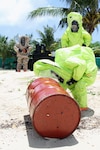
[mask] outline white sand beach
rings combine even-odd
[[[49,148],[49,149],[54,150],[99,150],[100,148],[100,71],[98,71],[97,77],[95,83],[89,87],[88,88],[88,104],[89,110],[81,113],[81,119],[78,128],[74,131],[72,135],[63,139],[49,138],[46,139],[37,134],[31,123],[29,115],[29,112],[26,99],[26,90],[30,81],[34,78],[34,72],[29,70],[30,71],[25,72],[21,71],[22,72],[17,72],[14,70],[0,70],[0,150],[38,150],[43,149],[45,150]]]

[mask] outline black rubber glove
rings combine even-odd
[[[20,50],[19,48],[19,52],[22,52],[21,48]]]
[[[86,47],[86,45],[84,44],[81,45]]]
[[[78,81],[76,81],[72,78],[71,80],[66,83],[69,85],[71,85],[77,82]]]
[[[64,81],[65,80],[53,71],[51,69],[51,73],[53,73],[57,78],[59,82],[63,83]]]

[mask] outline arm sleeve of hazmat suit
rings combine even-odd
[[[65,61],[66,65],[66,66],[70,67],[69,68],[73,70],[73,73],[72,78],[76,81],[80,80],[83,76],[86,70],[86,62],[83,60],[79,58],[73,56],[69,58],[68,58],[66,62]]]
[[[29,54],[32,49],[32,46],[28,45],[27,48],[27,54]]]
[[[87,64],[87,66],[83,79],[85,82],[87,86],[91,85],[95,80],[97,73],[98,68],[97,67],[95,59],[95,56],[92,49],[88,47],[85,47],[84,56],[83,54],[83,59],[85,59]],[[84,46],[82,49],[84,50]]]
[[[14,49],[17,53],[19,50],[18,45],[16,45],[18,44],[14,45]]]
[[[66,48],[62,48],[56,51],[55,55],[55,59],[56,63],[58,63],[62,69],[69,73],[71,78],[72,78],[77,81],[81,79],[86,70],[86,63],[84,59],[82,59],[81,51],[81,47],[80,45],[76,45],[76,46]]]
[[[61,40],[61,44],[62,48],[69,47],[69,43],[68,45],[69,41],[67,31],[67,29],[64,34],[62,36]]]
[[[92,38],[91,36],[86,30],[82,29],[83,42],[84,45],[89,46],[91,42]]]

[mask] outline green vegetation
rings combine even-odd
[[[53,51],[59,48],[60,46],[60,39],[54,39],[54,28],[51,27],[47,25],[48,26],[44,27],[44,32],[42,32],[39,30],[37,31],[39,35],[40,39],[40,42],[41,44],[44,43],[46,47],[46,50]]]
[[[91,43],[90,47],[92,48],[96,57],[100,57],[100,42],[94,42],[96,43]]]
[[[39,8],[30,12],[28,16],[28,18],[35,19],[37,17],[43,16],[47,16],[47,15],[55,17],[60,16],[61,18],[61,19],[58,26],[61,26],[63,28],[65,26],[67,26],[67,14],[72,11],[76,11],[81,13],[83,17],[83,25],[86,30],[91,34],[92,34],[95,29],[95,27],[96,29],[99,23],[100,25],[100,13],[99,4],[100,0],[62,0],[62,2],[66,3],[64,8],[62,7],[45,7]],[[67,7],[68,6],[70,7]]]
[[[83,17],[83,25],[84,27],[91,35],[98,26],[99,23],[100,25],[100,11],[99,4],[100,0],[64,0],[60,0],[65,3],[66,3],[64,8],[58,7],[45,7],[36,9],[29,13],[28,18],[34,19],[39,16],[39,17],[42,16],[50,15],[54,17],[60,16],[61,18],[59,23],[58,26],[59,28],[59,26],[63,28],[65,25],[67,28],[67,14],[72,11],[77,11],[81,13]],[[32,46],[33,47],[32,52],[34,51],[36,47],[36,43],[40,43],[40,44],[42,43],[46,45],[46,50],[53,51],[54,51],[60,47],[60,39],[54,39],[54,28],[51,27],[47,25],[48,26],[44,27],[44,31],[42,32],[39,30],[37,31],[39,35],[39,42],[38,41],[33,39],[33,35],[28,35],[30,38],[30,43]],[[12,39],[9,41],[8,42],[8,37],[2,36],[0,34],[0,58],[2,58],[2,68],[4,68],[5,62],[6,59],[16,57],[16,54],[13,48],[15,43],[16,43],[16,39],[18,39],[18,36],[16,36]],[[94,42],[96,43],[91,43],[90,47],[92,48],[96,57],[100,57],[100,43],[98,42]],[[68,8],[66,7],[69,6]]]

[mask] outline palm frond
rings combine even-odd
[[[47,16],[47,15],[55,17],[60,15],[61,19],[58,26],[59,28],[59,26],[63,28],[65,26],[67,26],[67,14],[71,12],[72,11],[80,12],[82,14],[83,18],[83,25],[86,30],[91,34],[92,34],[92,33],[97,26],[99,23],[100,25],[100,13],[99,4],[100,0],[83,0],[85,1],[81,0],[61,0],[59,1],[65,2],[66,6],[64,7],[66,8],[56,7],[48,7],[38,8],[37,10],[33,10],[32,13],[31,11],[28,17],[29,18],[33,19],[37,17],[43,16]],[[67,6],[69,6],[69,8],[66,7]],[[68,4],[70,5],[67,5]]]
[[[63,18],[62,18],[59,23],[58,28],[60,26],[62,28],[66,26],[67,28],[67,17]]]
[[[58,7],[59,8],[51,7],[41,7],[43,8],[39,8],[30,12],[30,15],[29,13],[28,18],[35,18],[36,17],[49,15],[50,17],[50,15],[53,16],[59,16],[57,15],[61,16],[64,15],[65,12],[69,10],[68,8],[64,8]]]

